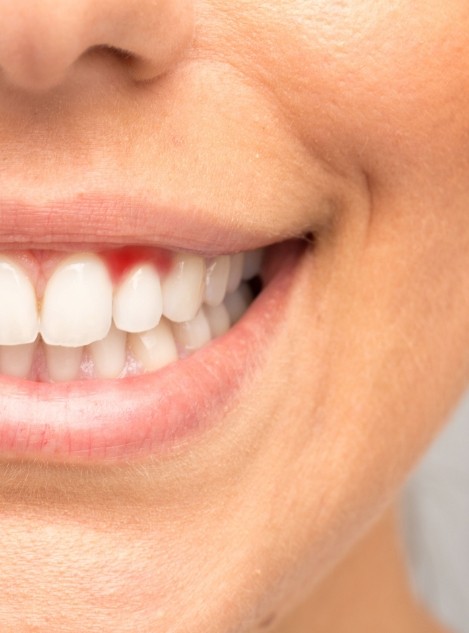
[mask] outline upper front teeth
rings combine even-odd
[[[38,317],[36,295],[32,284],[21,268],[6,258],[1,258],[0,264],[0,345],[14,345],[30,343],[37,338],[39,321]]]
[[[71,347],[79,347],[104,338],[109,331],[112,320],[112,304],[113,286],[106,267],[98,256],[91,254],[81,254],[65,259],[54,272],[48,282],[44,293],[41,316],[40,333],[46,344]]]
[[[149,330],[157,325],[161,319],[163,307],[163,301],[159,274],[151,264],[143,264],[135,267],[128,273],[117,289],[113,302],[113,314],[115,326],[121,330],[133,333]]]
[[[131,265],[114,285],[105,254],[82,253],[64,257],[47,281],[42,297],[38,301],[33,284],[23,268],[13,257],[0,256],[0,372],[15,376],[26,376],[33,362],[38,333],[46,345],[34,362],[39,374],[45,358],[49,380],[69,380],[76,376],[81,366],[83,356],[93,363],[93,376],[110,378],[119,376],[128,362],[138,362],[147,370],[153,370],[177,359],[179,354],[196,350],[213,338],[224,334],[245,310],[249,302],[247,286],[240,290],[241,279],[249,279],[260,273],[262,251],[253,254],[215,257],[206,261],[203,257],[186,254],[175,254],[169,271],[162,274],[150,260]]]

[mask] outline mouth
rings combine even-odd
[[[148,208],[148,217],[129,213],[114,202],[113,214],[79,222],[72,213],[75,226],[65,225],[63,212],[53,222],[44,207],[12,206],[0,229],[0,298],[3,306],[0,317],[0,457],[58,461],[112,462],[161,455],[203,433],[215,424],[222,424],[228,407],[234,406],[246,380],[262,369],[262,360],[284,318],[295,271],[305,251],[305,241],[298,239],[268,244],[261,236],[247,237],[228,226],[204,228],[193,219],[178,231],[181,214]],[[149,232],[152,223],[164,228]],[[9,230],[8,223],[14,222],[15,231]]]

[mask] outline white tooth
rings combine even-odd
[[[182,323],[173,324],[173,330],[175,339],[178,346],[186,351],[193,351],[198,349],[210,341],[212,337],[209,323],[202,308],[192,320]]]
[[[252,300],[252,294],[250,289],[246,284],[242,284],[235,292],[226,296],[224,303],[230,316],[231,325],[235,323],[244,315]]]
[[[230,317],[226,307],[223,303],[218,306],[207,306],[203,308],[209,324],[211,333],[213,338],[221,336],[229,330],[230,326]]]
[[[41,335],[46,344],[71,347],[79,347],[104,338],[109,331],[112,319],[112,284],[106,266],[96,255],[84,253],[70,257],[63,261],[50,277],[44,293],[41,317]]]
[[[232,293],[236,290],[241,282],[242,278],[243,269],[244,263],[244,253],[239,253],[231,256],[230,267],[230,272],[227,285],[227,292]]]
[[[95,342],[90,345],[90,351],[94,361],[94,373],[96,377],[108,379],[118,377],[125,365],[127,352],[126,345],[127,334],[113,326],[112,326],[108,334],[104,339]]]
[[[0,264],[0,345],[14,345],[32,343],[36,339],[38,332],[38,324],[37,301],[33,286],[24,271],[16,264],[6,258],[1,257]]]
[[[0,349],[0,372],[3,374],[19,378],[27,378],[30,372],[36,347],[36,342],[22,345],[2,346]]]
[[[44,345],[49,377],[50,380],[56,382],[71,381],[77,378],[80,367],[83,351],[81,347],[67,347]]]
[[[162,295],[159,275],[152,264],[142,264],[133,268],[120,284],[114,296],[113,307],[113,314],[114,322],[118,329],[129,332],[142,332],[153,328],[159,323],[162,313]]]
[[[264,252],[263,249],[257,249],[245,253],[244,264],[242,278],[244,280],[248,280],[253,278],[260,274]]]
[[[211,306],[217,306],[221,304],[225,296],[230,270],[230,256],[219,256],[207,264],[204,299],[205,303]]]
[[[145,371],[155,371],[178,359],[178,354],[172,331],[168,322],[163,318],[156,327],[144,333],[134,334],[129,335],[129,345],[135,357],[142,365]]]
[[[194,318],[201,305],[203,294],[206,268],[204,260],[200,257],[191,255],[176,255],[171,270],[162,282],[163,300],[163,314],[169,319],[175,322],[183,322]]]

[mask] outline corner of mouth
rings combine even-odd
[[[3,413],[0,425],[0,459],[35,459],[58,462],[107,463],[167,453],[175,443],[186,442],[221,420],[222,413],[243,387],[244,377],[258,371],[277,325],[282,321],[295,271],[304,253],[314,240],[308,235],[306,239],[289,239],[263,248],[262,269],[258,253],[247,263],[249,258],[238,253],[205,257],[204,276],[218,258],[230,258],[230,266],[239,268],[223,301],[218,297],[207,300],[207,287],[205,287],[205,304],[195,308],[195,316],[186,321],[184,311],[177,313],[176,323],[172,324],[167,314],[162,316],[164,327],[158,325],[141,333],[126,333],[132,341],[131,350],[140,350],[140,369],[115,378],[81,374],[79,381],[66,379],[42,381],[0,375],[0,389]],[[163,362],[149,360],[148,346],[159,345],[167,355],[169,335],[176,339],[177,357],[173,349]],[[69,361],[63,350],[63,340],[52,336],[56,367]],[[128,305],[121,310],[129,322],[139,317]],[[38,364],[44,363],[45,353],[40,352]],[[142,371],[142,355],[147,359]],[[112,245],[121,248],[119,239]],[[0,365],[3,349],[0,344]],[[53,238],[61,239],[57,232]]]

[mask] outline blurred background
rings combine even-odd
[[[404,492],[402,500],[402,521],[404,541],[409,563],[409,570],[416,590],[432,611],[455,633],[469,633],[469,392],[463,400],[449,423],[415,471]]]

